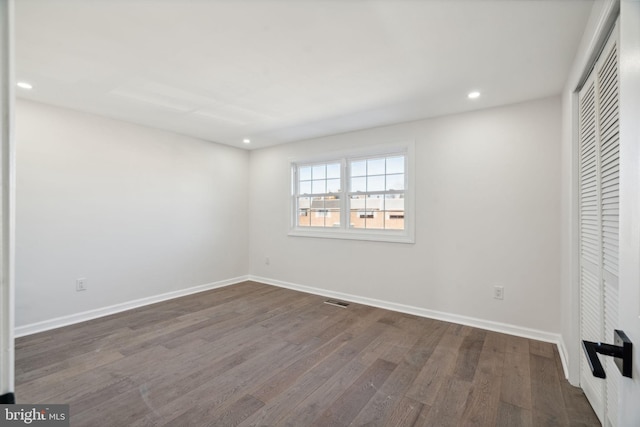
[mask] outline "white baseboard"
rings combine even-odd
[[[567,360],[567,350],[561,335],[544,331],[476,318],[422,308],[339,292],[250,275],[246,275],[171,292],[117,304],[44,321],[21,326],[15,329],[15,337],[21,337],[110,315],[143,306],[231,285],[249,280],[299,291],[376,307],[433,319],[475,327],[483,329],[557,344],[565,375],[568,378]]]
[[[554,333],[498,322],[438,311],[365,297],[296,284],[268,278],[250,275],[249,280],[299,291],[376,307],[432,319],[470,326],[501,333],[557,344],[566,374],[566,356],[564,347],[561,343],[561,334]]]
[[[565,379],[569,380],[568,360],[568,353],[567,348],[564,341],[564,338],[560,334],[559,340],[557,344],[559,353],[563,368],[564,376],[565,374]]]
[[[227,286],[249,280],[249,275],[238,277],[215,282],[152,296],[100,308],[43,321],[21,326],[15,328],[15,338],[37,333],[110,315],[135,308],[152,304],[193,294]]]

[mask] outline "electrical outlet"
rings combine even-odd
[[[76,281],[76,292],[88,290],[87,289],[87,279],[85,278],[78,278]]]
[[[503,300],[504,298],[504,287],[502,286],[496,286],[498,285],[494,286],[494,298],[496,299]]]
[[[267,257],[265,259],[265,265],[270,265],[270,259],[271,258]]]

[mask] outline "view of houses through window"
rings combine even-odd
[[[300,228],[329,228],[385,230],[405,230],[405,215],[406,159],[405,153],[364,158],[346,158],[330,162],[294,165],[295,180],[294,185],[294,198],[296,214],[296,226]],[[342,223],[348,220],[348,227]]]

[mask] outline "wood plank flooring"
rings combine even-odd
[[[582,391],[565,381],[557,349],[550,344],[356,304],[343,308],[324,304],[325,298],[252,282],[237,284],[18,339],[16,343],[16,392],[18,403],[69,403],[72,426],[432,426],[600,426]]]

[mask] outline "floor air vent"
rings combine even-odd
[[[350,304],[342,301],[331,299],[328,300],[324,303],[331,305],[343,308],[345,308]]]

